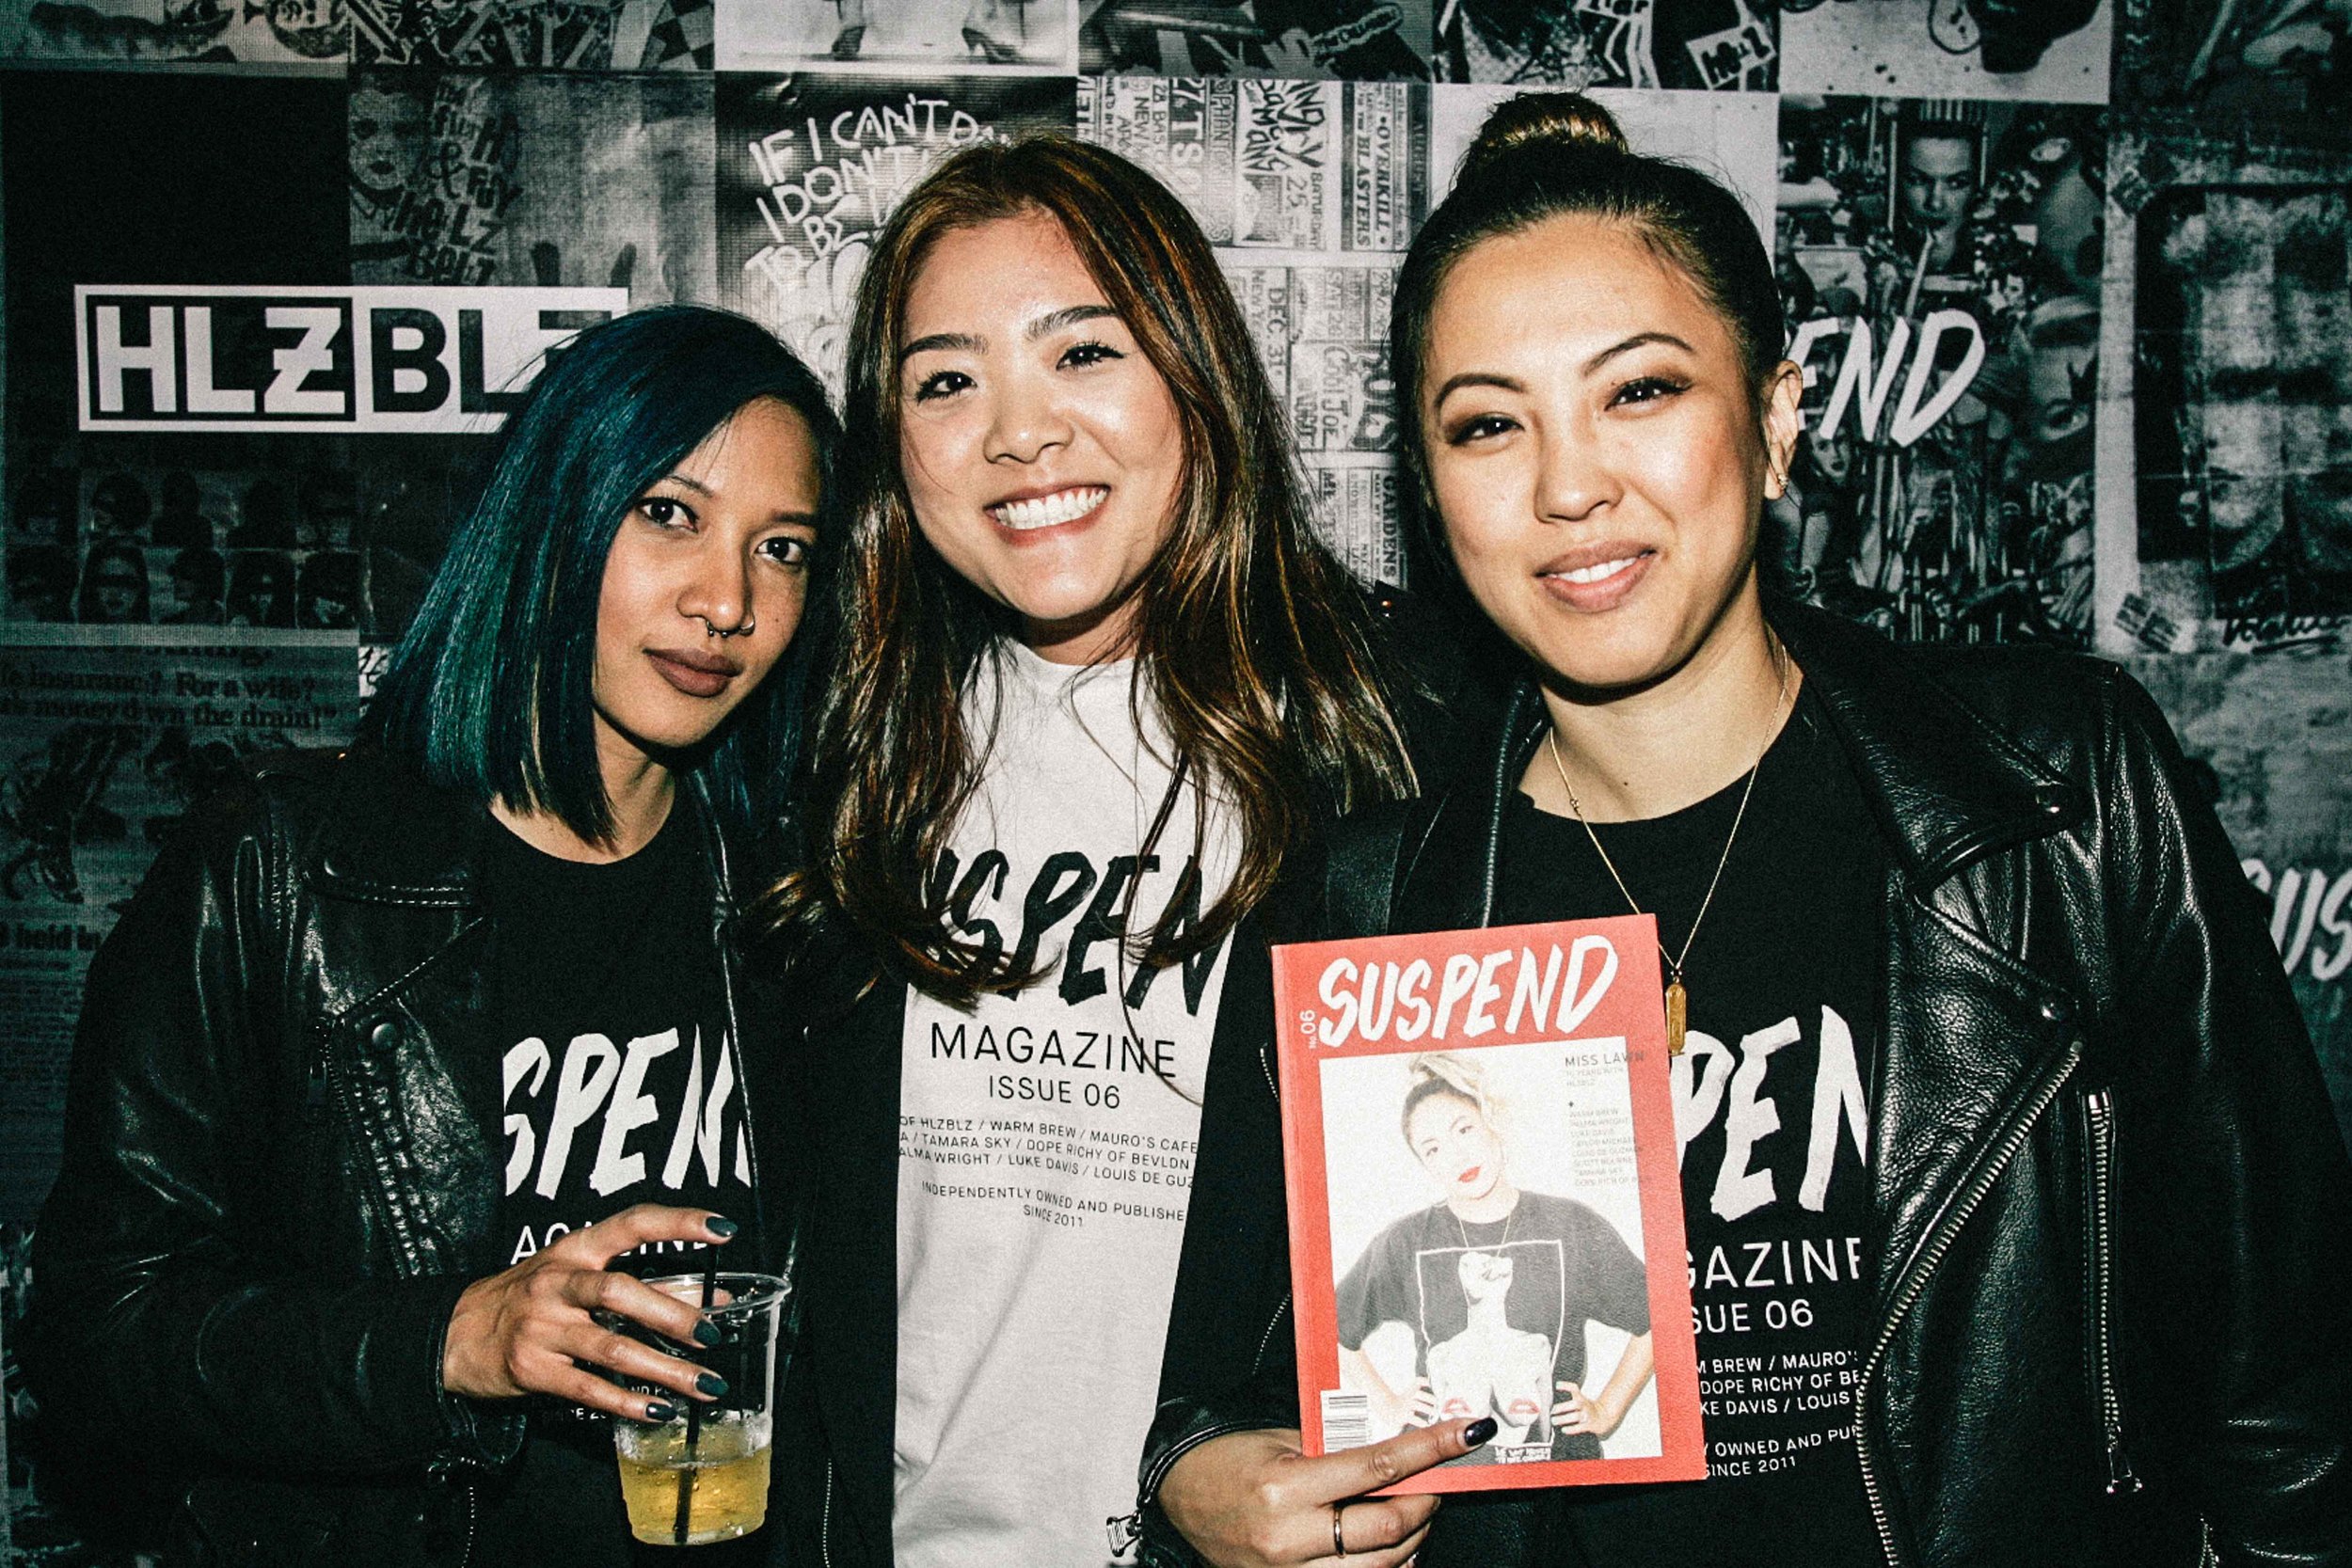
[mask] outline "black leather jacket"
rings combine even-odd
[[[1775,605],[1772,616],[1831,716],[1879,821],[1887,864],[1883,1002],[1869,1155],[1874,1291],[1857,1412],[1865,1485],[1891,1565],[2352,1563],[2352,1171],[2263,916],[2212,814],[2190,794],[2175,742],[2151,701],[2120,670],[2090,660],[2024,650],[1903,648],[1819,612]],[[1210,1083],[1158,1420],[1142,1468],[1147,1500],[1176,1457],[1217,1432],[1297,1423],[1277,1106],[1269,1064],[1245,1058]],[[1469,927],[1492,922],[1501,814],[1544,720],[1532,691],[1522,691],[1486,766],[1438,796],[1342,824],[1318,907],[1301,917],[1298,935]],[[1551,1561],[1545,1493],[1449,1498],[1419,1560],[1425,1566]],[[1191,1560],[1155,1508],[1147,1510],[1148,1560]]]
[[[206,804],[165,849],[93,962],[72,1062],[62,1171],[35,1234],[26,1367],[60,1455],[91,1459],[109,1507],[138,1491],[175,1513],[176,1550],[190,1560],[239,1563],[456,1564],[469,1555],[476,1495],[470,1482],[519,1452],[525,1421],[515,1406],[476,1404],[440,1389],[442,1334],[464,1286],[507,1264],[494,1227],[502,1190],[497,1046],[487,1034],[485,968],[497,929],[474,893],[487,816],[477,805],[428,788],[405,764],[359,752],[272,757]],[[739,1050],[747,1107],[759,1103],[774,1070],[772,1051]],[[715,917],[723,939],[729,913],[725,850],[711,834]],[[754,1214],[746,1238],[764,1252],[771,1228]],[[754,1153],[758,1209],[776,1211]],[[724,939],[730,1010],[740,982]]]

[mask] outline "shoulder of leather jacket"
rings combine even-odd
[[[286,840],[295,861],[294,873],[313,895],[368,902],[459,908],[472,903],[474,877],[487,819],[477,803],[455,792],[432,785],[405,759],[367,747],[271,751],[246,761],[243,779],[225,785],[209,805],[212,815],[230,816],[232,831],[261,831],[257,814]]]
[[[1886,837],[1913,886],[1931,885],[1987,853],[2080,825],[2091,816],[2097,748],[2115,727],[2120,686],[2128,679],[2113,665],[2086,656],[2040,646],[1899,644],[1866,627],[1810,607],[1774,601],[1769,617],[1811,683],[1855,767]]]

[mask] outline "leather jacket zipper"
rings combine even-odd
[[[1864,1362],[1856,1404],[1855,1445],[1867,1499],[1886,1561],[1898,1568],[1907,1562],[1894,1530],[1882,1468],[1873,1456],[1869,1433],[1869,1403],[1896,1332],[1917,1301],[1961,1229],[1997,1181],[2080,1061],[2083,1046],[2079,1038],[2071,1041],[2058,1063],[2036,1090],[2032,1098],[1968,1180],[1943,1221],[1930,1233],[1918,1266],[1899,1293]]]
[[[2093,1388],[2102,1427],[2108,1477],[2106,1490],[2109,1496],[2137,1493],[2142,1484],[2133,1468],[2124,1446],[2122,1418],[2113,1349],[2112,1275],[2112,1194],[2115,1139],[2112,1092],[2102,1088],[2086,1096],[2089,1227],[2087,1271],[2090,1287],[2090,1352]]]
[[[832,1461],[828,1459],[826,1465],[820,1511],[820,1531],[819,1542],[820,1557],[823,1568],[832,1568],[833,1561],[830,1550],[831,1523],[834,1468]]]
[[[465,1486],[467,1519],[465,1544],[459,1560],[458,1568],[469,1568],[473,1559],[478,1535],[479,1494],[478,1486],[469,1481]]]

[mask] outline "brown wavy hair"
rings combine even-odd
[[[1164,829],[1185,782],[1237,814],[1241,852],[1232,885],[1196,920],[1181,900],[1128,946],[1136,962],[1161,967],[1213,949],[1274,885],[1284,859],[1320,814],[1411,793],[1413,770],[1386,696],[1396,677],[1375,643],[1367,599],[1313,533],[1283,419],[1240,311],[1200,228],[1171,192],[1124,157],[1064,135],[968,147],[948,158],[905,198],[877,237],[861,283],[850,345],[844,440],[849,537],[834,572],[835,646],[812,728],[808,860],[773,890],[767,912],[786,933],[843,920],[914,986],[952,1002],[1028,982],[1001,951],[956,938],[933,873],[977,784],[990,736],[971,734],[961,699],[977,664],[1013,632],[1013,618],[948,566],[918,531],[901,471],[898,355],[908,297],[933,244],[946,232],[1041,213],[1054,218],[1168,388],[1179,413],[1185,458],[1171,532],[1136,589],[1139,703],[1147,692],[1173,743],[1175,781],[1157,810],[1144,853]]]

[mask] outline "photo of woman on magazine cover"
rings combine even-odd
[[[1380,1075],[1398,1109],[1396,1122],[1339,1113],[1337,1100],[1327,1101],[1327,1153],[1333,1173],[1335,1259],[1347,1253],[1339,1193],[1360,1182],[1356,1201],[1411,1197],[1415,1205],[1379,1228],[1337,1282],[1342,1392],[1367,1398],[1368,1441],[1435,1421],[1492,1416],[1501,1432],[1464,1464],[1604,1458],[1601,1441],[1616,1433],[1650,1386],[1653,1366],[1647,1275],[1616,1221],[1580,1198],[1518,1187],[1511,1175],[1515,1157],[1550,1181],[1569,1174],[1565,1124],[1541,1151],[1516,1137],[1494,1080],[1524,1066],[1533,1083],[1567,1081],[1561,1045],[1537,1045],[1327,1062],[1326,1095],[1334,1073]],[[1587,1345],[1588,1323],[1629,1336],[1612,1366]],[[1388,1128],[1395,1126],[1419,1174],[1413,1188],[1403,1187]],[[1613,1458],[1657,1452],[1653,1411],[1643,1440],[1617,1445]],[[1602,1384],[1588,1382],[1589,1363],[1610,1368]]]

